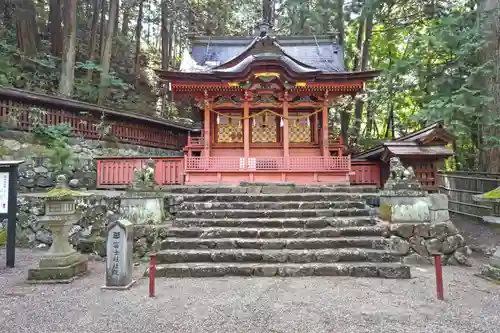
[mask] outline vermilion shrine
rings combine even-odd
[[[234,184],[242,181],[293,182],[300,184],[347,184],[352,170],[350,156],[345,154],[345,146],[340,139],[329,135],[328,112],[330,105],[342,95],[355,94],[363,90],[364,82],[377,76],[378,71],[348,72],[344,66],[342,48],[334,43],[331,37],[320,36],[304,37],[275,37],[271,35],[269,25],[264,23],[259,26],[258,37],[200,37],[192,39],[192,52],[184,54],[179,71],[157,70],[161,79],[170,82],[174,100],[179,100],[187,95],[193,97],[203,117],[203,134],[199,137],[190,137],[185,150],[185,184],[219,183]]]

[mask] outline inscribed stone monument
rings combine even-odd
[[[103,288],[108,289],[123,290],[128,289],[136,282],[132,278],[133,260],[132,262],[133,244],[133,225],[130,221],[122,219],[111,223],[108,227],[108,231],[106,249],[107,247],[106,284]]]

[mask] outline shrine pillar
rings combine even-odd
[[[245,93],[244,105],[243,114],[244,119],[243,122],[243,129],[244,133],[243,137],[244,145],[244,156],[246,165],[248,168],[248,163],[250,151],[250,129],[249,108],[249,102],[247,93]]]
[[[322,132],[322,144],[323,156],[326,157],[330,155],[329,150],[329,144],[328,123],[328,107],[326,101],[325,102],[322,108],[322,129],[321,134]]]
[[[210,156],[210,144],[211,140],[210,133],[210,120],[211,116],[210,111],[210,103],[207,97],[207,93],[205,91],[204,108],[204,147],[203,156],[207,157]]]
[[[283,138],[283,153],[285,164],[285,169],[288,169],[289,165],[289,125],[288,114],[289,116],[288,109],[288,94],[285,92],[284,100],[283,105]]]

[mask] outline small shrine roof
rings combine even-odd
[[[391,141],[384,142],[374,147],[354,155],[353,158],[359,160],[368,159],[370,160],[380,158],[384,152],[390,151],[389,152],[397,156],[413,155],[430,156],[449,156],[453,155],[453,150],[445,146],[454,140],[454,136],[445,129],[442,121],[438,121],[420,130],[411,133]]]

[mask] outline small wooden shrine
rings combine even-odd
[[[329,108],[336,99],[345,94],[353,95],[363,90],[365,81],[377,77],[378,71],[348,72],[343,64],[343,49],[328,36],[299,37],[295,36],[281,37],[273,36],[270,25],[262,22],[257,28],[256,37],[219,37],[209,36],[192,38],[192,51],[184,53],[179,71],[157,70],[160,79],[169,83],[174,100],[189,97],[194,99],[195,106],[200,110],[203,121],[203,128],[201,137],[190,137],[185,150],[185,184],[219,183],[234,184],[242,181],[259,182],[294,182],[298,184],[348,184],[351,171],[351,157],[344,154],[344,146],[340,139],[330,137],[328,122]]]
[[[377,162],[380,170],[380,176],[381,184],[385,183],[389,176],[389,161],[391,157],[399,157],[404,166],[413,168],[417,178],[426,190],[433,191],[437,189],[437,171],[444,168],[445,159],[454,155],[451,145],[455,139],[453,135],[445,129],[442,122],[437,122],[420,130],[401,137],[395,140],[385,142],[370,149],[353,156],[353,160],[357,163],[364,161],[370,161]]]

